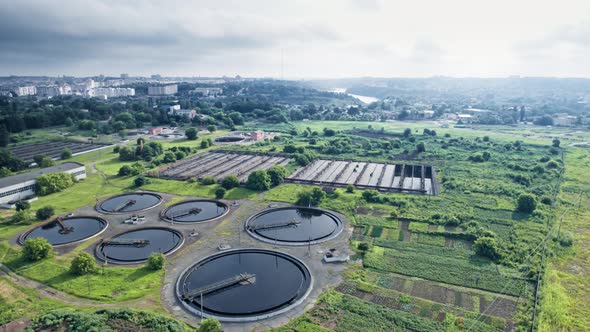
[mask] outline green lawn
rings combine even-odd
[[[99,273],[86,276],[79,276],[69,273],[69,266],[75,252],[62,256],[46,259],[36,262],[29,262],[22,257],[20,249],[9,247],[5,242],[0,244],[0,256],[2,263],[26,277],[46,284],[57,289],[76,296],[103,302],[118,302],[141,298],[149,298],[159,303],[159,293],[162,286],[162,278],[165,271],[152,271],[144,267],[108,267],[101,269]]]

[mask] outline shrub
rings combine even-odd
[[[233,175],[229,175],[224,178],[223,179],[221,182],[221,186],[225,189],[229,190],[233,188],[238,187],[240,184],[239,178],[237,176]]]
[[[186,156],[185,152],[181,151],[177,151],[174,153],[176,160],[180,160],[185,158]]]
[[[10,218],[10,222],[13,224],[28,222],[32,219],[32,215],[30,211],[28,210],[21,210],[17,212]]]
[[[553,139],[552,143],[552,147],[553,147],[557,148],[560,147],[560,140],[558,139]]]
[[[23,254],[26,259],[32,261],[37,261],[51,256],[53,248],[51,244],[44,238],[29,238],[24,242],[23,247]]]
[[[556,161],[552,160],[550,160],[546,165],[547,169],[555,169],[559,167],[559,165]]]
[[[346,187],[346,192],[349,193],[353,193],[355,190],[355,186],[352,184],[348,184]]]
[[[473,249],[476,253],[481,256],[491,258],[489,259],[495,260],[500,257],[499,250],[497,243],[495,239],[491,237],[481,237],[474,241]]]
[[[556,240],[560,243],[560,245],[564,247],[568,247],[572,246],[573,242],[573,234],[570,232],[562,232]]]
[[[36,212],[36,218],[39,220],[45,220],[51,217],[54,213],[54,208],[50,206],[46,206],[41,208]]]
[[[70,149],[66,148],[65,148],[61,154],[61,158],[62,160],[65,159],[70,159],[72,157],[72,153]]]
[[[92,274],[98,272],[98,266],[93,256],[86,252],[82,251],[72,260],[70,267],[70,273],[77,275],[81,275]]]
[[[170,151],[169,151],[164,154],[163,162],[166,163],[172,163],[176,161],[176,157],[174,153]]]
[[[16,203],[15,206],[17,212],[20,211],[26,210],[30,209],[30,203],[27,201],[25,201],[21,200]]]
[[[150,183],[149,179],[143,176],[139,176],[134,180],[134,184],[136,187],[140,187],[142,186]]]
[[[517,204],[517,208],[518,212],[531,213],[536,209],[537,205],[537,199],[534,195],[530,194],[522,194],[518,197]]]
[[[271,185],[271,180],[270,176],[267,171],[263,170],[257,170],[253,172],[248,176],[247,187],[250,189],[259,191],[268,190]]]
[[[215,132],[217,129],[218,128],[214,125],[208,125],[207,128],[207,130],[211,133]]]
[[[216,183],[216,181],[214,177],[210,176],[206,176],[201,179],[201,184],[206,185],[211,185]]]
[[[366,202],[373,203],[378,203],[379,201],[379,193],[375,190],[366,190],[362,192],[362,197]]]
[[[210,145],[208,140],[202,140],[200,144],[200,147],[203,149],[208,148]]]
[[[208,318],[200,322],[197,332],[223,332],[221,325],[221,323],[214,318]]]
[[[187,139],[192,140],[196,140],[197,138],[197,130],[194,128],[190,128],[186,130],[185,134],[187,138]]]
[[[120,149],[120,147],[121,146],[117,145],[113,148],[113,153],[119,153]]]
[[[121,176],[127,176],[131,174],[132,170],[132,169],[129,165],[125,165],[119,168],[118,175]]]
[[[217,199],[221,199],[225,196],[226,192],[226,189],[222,188],[224,187],[220,187],[215,190],[215,196]]]
[[[357,249],[362,252],[367,252],[370,248],[369,244],[366,242],[361,242],[357,245]]]
[[[425,148],[425,146],[423,142],[419,142],[416,147],[417,152],[421,153],[426,151]]]
[[[164,254],[154,252],[154,253],[150,254],[147,261],[147,267],[152,270],[162,270],[165,264],[165,258]]]
[[[326,198],[326,193],[322,189],[318,187],[314,187],[310,189],[303,191],[298,194],[298,199],[296,203],[301,206],[316,206],[320,204],[322,200]]]
[[[282,183],[287,175],[287,171],[285,167],[280,165],[276,165],[271,167],[267,170],[267,172],[270,177],[272,186],[276,186]]]
[[[51,173],[42,175],[36,178],[35,191],[38,195],[42,196],[61,191],[73,185],[74,183],[73,176],[62,172],[58,173]]]

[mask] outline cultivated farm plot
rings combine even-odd
[[[69,149],[72,153],[73,156],[79,155],[111,146],[107,144],[100,144],[66,141],[53,141],[48,142],[42,142],[6,148],[10,151],[17,157],[28,163],[32,163],[35,156],[42,155],[48,157],[54,160],[60,159],[62,153],[65,149]]]
[[[394,191],[420,193],[430,195],[434,195],[438,194],[438,184],[432,166],[422,165],[394,164],[319,159],[305,167],[299,169],[286,179],[294,183],[341,186],[345,186],[351,184],[361,189],[376,189],[384,191]]]
[[[192,178],[200,179],[210,176],[218,180],[230,175],[235,175],[243,182],[247,180],[249,174],[256,170],[267,169],[275,165],[280,165],[284,166],[288,164],[290,159],[286,157],[266,155],[236,153],[224,152],[205,152],[207,153],[198,154],[165,167],[159,170],[159,177],[177,180],[184,180]]]

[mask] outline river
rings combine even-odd
[[[357,95],[353,94],[347,93],[345,88],[333,88],[335,89],[331,89],[330,92],[341,93],[343,93],[358,99],[364,103],[368,104],[379,101],[379,99],[374,97]]]

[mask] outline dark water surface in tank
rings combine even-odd
[[[304,296],[311,285],[311,276],[305,265],[293,258],[271,250],[249,249],[245,249],[235,252],[222,253],[198,263],[181,277],[180,290],[184,292],[200,288],[243,273],[255,274],[255,282],[251,284],[239,284],[225,288],[203,295],[203,308],[206,313],[224,316],[250,316],[274,311],[284,307]],[[184,300],[199,311],[201,307],[200,296],[196,296],[192,301]]]
[[[329,237],[340,229],[341,223],[337,218],[319,209],[301,208],[284,208],[262,213],[255,217],[248,223],[248,227],[252,227],[251,231],[264,238],[285,242],[300,242],[317,241]],[[277,225],[282,223],[286,224],[293,221],[301,223],[290,226],[283,227],[257,228],[259,227]]]
[[[138,211],[150,208],[158,204],[162,199],[157,195],[149,193],[134,193],[132,194],[126,194],[118,196],[112,197],[102,202],[99,206],[100,210],[113,213],[125,213]],[[136,202],[134,204],[124,205],[131,200]],[[119,211],[118,208],[122,208]]]
[[[228,207],[223,203],[211,200],[200,200],[194,201],[183,202],[173,205],[166,210],[164,214],[166,219],[171,221],[173,217],[173,222],[203,222],[220,216],[226,213]],[[191,209],[196,209],[194,208],[200,209],[200,212],[188,214],[186,212]]]
[[[165,254],[175,249],[181,244],[182,240],[181,234],[174,230],[166,228],[146,228],[129,231],[115,236],[108,240],[146,240],[150,243],[144,246],[113,244],[98,244],[97,257],[102,260],[113,261],[130,262],[146,260],[151,253],[160,253]]]
[[[83,240],[98,233],[108,226],[107,225],[106,221],[97,218],[87,217],[75,217],[71,218],[66,218],[61,221],[66,228],[72,228],[72,232],[60,232],[62,229],[58,223],[54,221],[40,226],[36,228],[25,236],[23,240],[40,237],[47,239],[48,242],[53,245],[60,245]]]

